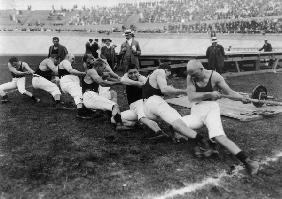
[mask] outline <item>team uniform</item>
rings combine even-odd
[[[57,85],[56,84],[51,82],[52,74],[53,71],[56,70],[56,67],[52,61],[48,58],[46,58],[40,63],[39,67],[35,72],[33,75],[32,82],[33,87],[36,89],[41,89],[49,93],[54,97],[57,95],[61,95],[61,93]]]
[[[174,109],[168,105],[168,103],[163,99],[163,95],[160,89],[155,88],[150,85],[150,77],[149,75],[145,84],[142,88],[142,96],[144,100],[144,110],[146,117],[147,117],[152,120],[156,120],[159,117],[167,123],[171,125],[175,121],[182,118],[180,114]]]
[[[145,117],[144,106],[142,94],[142,88],[140,88],[136,86],[131,86],[127,85],[126,87],[126,91],[127,99],[129,106],[129,110],[124,111],[121,113],[122,121],[127,125],[135,125],[135,122],[139,120],[143,117]],[[139,77],[139,81],[146,82],[146,77],[141,75]],[[121,81],[122,83],[127,76],[127,74],[125,74],[121,79]]]
[[[204,125],[208,128],[209,138],[211,139],[215,137],[223,135],[225,136],[225,133],[223,129],[220,114],[220,108],[218,102],[214,101],[210,99],[206,99],[206,100],[192,104],[191,113],[190,115],[185,115],[187,116],[182,117],[182,119],[188,127],[192,128],[193,129],[198,129],[204,126]],[[193,82],[195,86],[196,90],[196,92],[212,92],[213,90],[211,80],[213,74],[213,70],[206,86],[204,87],[199,87],[195,81]]]
[[[112,111],[114,105],[116,105],[116,103],[111,100],[111,94],[109,89],[111,88],[107,87],[103,87],[94,81],[90,84],[86,83],[83,79],[82,82],[82,86],[83,98],[83,102],[85,107],[91,109],[95,109]]]
[[[10,82],[5,83],[1,85],[0,86],[0,92],[1,96],[6,96],[6,95],[5,91],[13,89],[18,89],[18,91],[22,94],[26,93],[25,84],[26,80],[25,75],[18,75],[12,72],[11,71],[12,81]],[[19,68],[17,68],[18,71],[23,72],[24,72],[24,65],[26,64],[25,62],[21,62]]]
[[[73,98],[76,105],[81,104],[82,102],[82,89],[80,85],[80,81],[79,77],[70,73],[70,72],[68,71],[72,69],[71,62],[65,59],[59,65],[58,73],[60,78],[60,86],[63,92],[65,93],[69,93]]]

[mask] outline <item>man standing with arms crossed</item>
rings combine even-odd
[[[221,98],[221,94],[217,91],[221,89],[222,93],[231,97],[239,98],[243,101],[248,102],[248,98],[243,96],[236,92],[231,89],[227,84],[222,76],[218,73],[212,70],[206,70],[200,62],[196,60],[190,60],[187,65],[187,92],[188,98],[192,104],[191,115],[184,116],[182,120],[184,121],[186,125],[193,129],[197,129],[203,127],[204,125],[207,127],[209,134],[209,138],[223,146],[234,155],[238,159],[242,162],[250,174],[254,175],[258,172],[259,166],[257,161],[253,161],[247,156],[245,152],[240,149],[236,144],[227,137],[223,129],[220,115],[220,111],[219,104],[215,100]]]

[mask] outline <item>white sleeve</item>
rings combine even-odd
[[[73,69],[70,62],[68,61],[63,61],[62,63],[61,61],[62,67],[62,69],[65,69],[69,72],[71,72],[72,68]]]

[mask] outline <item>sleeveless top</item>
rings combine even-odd
[[[82,80],[82,86],[81,84],[82,88],[82,93],[85,93],[87,91],[93,91],[98,93],[99,84],[95,82],[93,82],[90,84],[89,84],[84,81],[84,77]]]
[[[39,69],[41,68],[38,68],[35,72],[35,74],[40,75],[42,77],[43,77],[48,80],[51,81],[52,77],[52,71],[50,70],[43,71]]]
[[[59,78],[63,77],[63,76],[71,74],[65,69],[58,69],[58,74]]]
[[[142,96],[142,88],[141,88],[134,86],[126,86],[126,91],[128,104],[130,105],[132,103],[137,101],[138,100],[143,99]]]
[[[12,72],[11,71],[11,76],[14,78],[20,78],[26,76],[24,75],[19,75]],[[22,61],[18,70],[17,68],[18,71],[23,72],[25,72],[23,70]]]
[[[155,95],[159,96],[163,96],[163,95],[160,89],[157,89],[151,86],[149,82],[149,78],[148,78],[145,84],[142,88],[142,95],[143,99],[147,99],[152,96]]]
[[[213,90],[211,80],[213,72],[213,70],[210,76],[209,80],[206,86],[202,87],[198,86],[196,82],[193,80],[194,86],[195,84],[196,92],[212,92]],[[206,99],[203,101],[209,101],[212,99]]]

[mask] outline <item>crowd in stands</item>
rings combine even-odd
[[[277,16],[282,16],[282,0],[225,0],[224,2],[215,0],[170,0],[166,1],[162,1],[153,1],[134,3],[121,3],[113,7],[93,7],[89,9],[84,8],[80,13],[74,16],[70,21],[70,23],[92,24],[118,24],[122,23],[130,16],[134,14],[138,15],[140,22],[155,23],[185,23],[197,20],[200,21],[232,19],[238,19],[254,17]]]
[[[140,32],[151,32],[155,33],[166,32],[188,32],[199,33],[208,32],[212,30],[217,32],[226,33],[259,33],[263,32],[270,33],[281,33],[282,29],[282,0],[225,0],[224,2],[215,0],[157,0],[144,2],[121,3],[112,7],[89,7],[77,8],[77,6],[70,10],[63,9],[59,11],[52,10],[52,16],[58,16],[61,21],[55,22],[61,27],[50,28],[53,30],[69,31],[65,26],[73,26],[106,25],[136,24],[137,23],[164,24],[164,28],[150,29],[142,29],[142,25],[136,29]],[[97,32],[110,34],[114,30],[100,30]],[[87,27],[85,30],[78,27],[77,31],[88,31],[87,30],[94,31]],[[34,31],[42,30],[42,28],[35,27]],[[121,28],[115,31],[123,31]],[[38,26],[36,23],[34,26]]]

